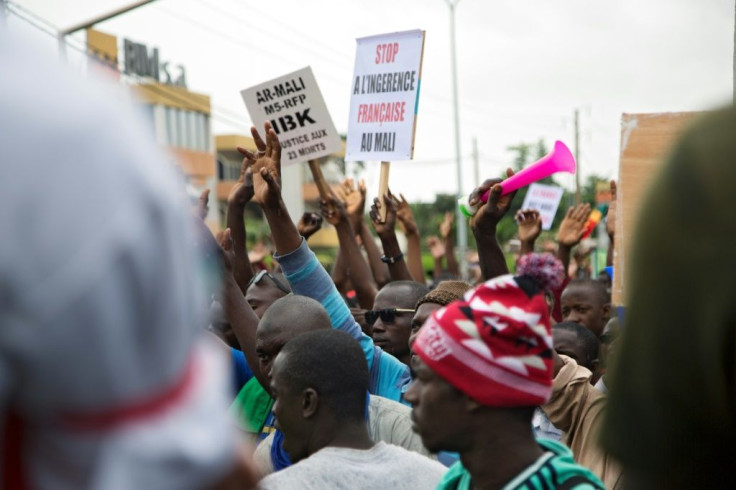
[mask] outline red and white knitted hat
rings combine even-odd
[[[529,254],[520,260],[517,276],[507,275],[492,279],[465,294],[464,300],[457,301],[437,311],[425,322],[414,345],[414,350],[429,367],[448,382],[481,404],[500,407],[535,406],[543,404],[551,394],[553,375],[553,345],[550,328],[548,305],[545,300],[544,290],[553,288],[561,282],[563,270],[559,261],[550,255]]]

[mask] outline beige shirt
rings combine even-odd
[[[580,465],[588,468],[603,481],[607,488],[613,489],[622,488],[620,465],[601,449],[599,442],[599,434],[606,402],[606,395],[589,383],[592,373],[567,356],[560,356],[565,364],[554,379],[553,391],[549,401],[541,407],[553,425],[564,432],[562,440],[572,451],[575,459]]]
[[[413,431],[410,416],[411,408],[397,402],[378,396],[370,395],[368,426],[368,431],[372,440],[376,442],[382,441],[435,459],[423,445],[420,436]],[[271,461],[270,452],[274,437],[273,433],[258,444],[253,458],[258,472],[262,477],[274,472]]]

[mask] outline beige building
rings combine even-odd
[[[217,195],[216,163],[210,121],[211,105],[209,96],[190,91],[185,87],[162,83],[150,77],[137,77],[139,82],[130,85],[133,92],[143,104],[142,110],[153,130],[157,141],[166,149],[182,173],[187,183],[188,192],[194,200],[206,187],[210,189],[210,210],[206,220],[208,226],[214,231],[220,230],[221,224],[218,200],[211,197]],[[112,65],[109,76],[120,78],[120,74],[117,68],[120,62],[118,37],[88,28],[87,33],[88,52]]]

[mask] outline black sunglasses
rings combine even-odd
[[[384,323],[393,323],[395,319],[396,313],[413,313],[417,310],[412,309],[392,308],[385,308],[387,309],[375,310],[369,310],[365,311],[365,320],[368,325],[373,325],[379,316]]]
[[[289,287],[283,284],[284,283],[266,270],[262,270],[252,277],[247,286],[248,289],[252,284],[257,284],[265,277],[269,277],[277,287],[282,291],[288,294],[292,292]]]

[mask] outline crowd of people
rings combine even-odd
[[[517,193],[502,194],[501,179],[486,180],[471,193],[469,202],[479,209],[469,222],[477,247],[478,275],[463,278],[452,241],[453,215],[446,214],[436,236],[424,237],[435,262],[430,279],[421,262],[422,237],[406,198],[389,193],[366,204],[366,184],[347,179],[322,198],[321,210],[293,219],[282,198],[280,141],[269,123],[251,130],[258,151],[244,149],[241,175],[228,197],[225,229],[214,236],[204,224],[208,195],[190,207],[178,177],[135,117],[108,106],[109,94],[0,40],[0,65],[14,66],[13,76],[0,72],[0,221],[4,230],[0,254],[0,427],[2,488],[134,488],[293,489],[300,488],[497,489],[714,488],[726,485],[736,421],[734,298],[727,271],[736,265],[734,247],[725,237],[735,236],[736,221],[727,216],[736,114],[730,110],[708,116],[682,138],[645,204],[648,217],[637,230],[625,325],[611,307],[611,277],[573,265],[591,207],[582,203],[567,211],[553,244],[536,245],[543,226],[538,211],[521,209],[515,216],[521,248],[511,269],[495,232]],[[274,265],[249,257],[244,211],[249,202],[258,203],[269,226]],[[340,243],[333,269],[328,273],[307,242],[325,221],[335,228]],[[613,198],[605,227],[610,239],[609,266],[615,245],[616,187],[611,183]],[[51,83],[63,97],[41,88]],[[406,250],[400,248],[399,232],[406,236]]]

